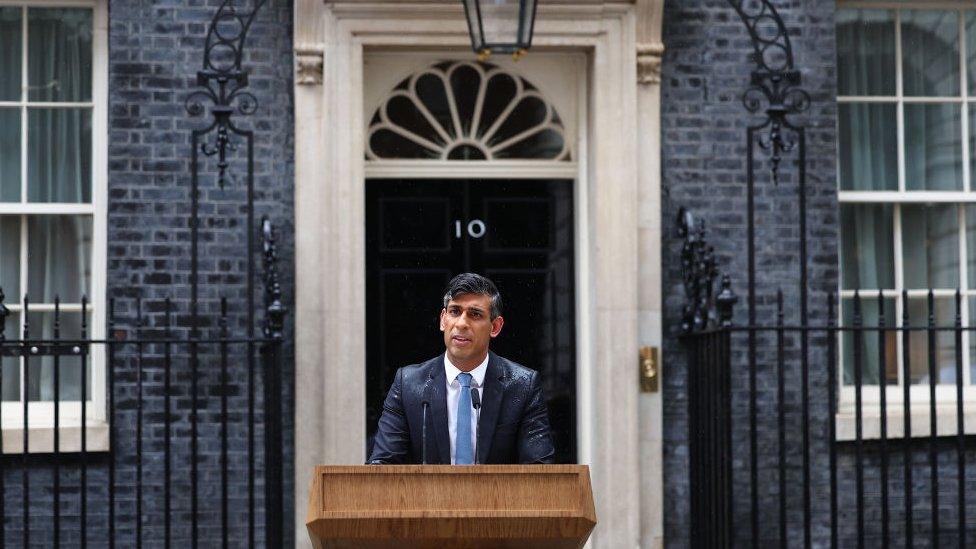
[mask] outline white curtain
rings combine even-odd
[[[958,96],[960,92],[959,83],[959,39],[958,12],[949,10],[919,10],[907,9],[902,11],[903,91],[906,96]]]
[[[22,7],[1,7],[0,12],[0,100],[17,101],[21,99],[22,51]],[[21,173],[20,154],[21,148],[20,125],[20,108],[0,108],[0,202],[14,202],[20,200]],[[20,222],[18,216],[0,216],[0,286],[6,294],[8,302],[17,300],[20,292],[19,283],[19,246]],[[17,359],[4,359],[2,368],[3,384],[2,400],[19,400],[19,367]],[[13,315],[6,320],[5,335],[9,338],[17,337],[18,315]]]
[[[843,103],[838,106],[839,124],[839,177],[841,190],[866,190],[893,191],[898,189],[896,104],[892,103]]]
[[[28,183],[27,202],[91,203],[91,167],[92,135],[90,107],[43,107],[44,102],[87,102],[91,100],[92,55],[92,15],[90,9],[28,9],[28,97],[33,106],[28,107],[27,173]],[[48,215],[33,215],[27,218],[28,295],[34,303],[52,303],[58,296],[63,303],[77,303],[90,292],[92,220],[90,216]],[[54,359],[47,357],[34,362],[27,379],[28,399],[33,400],[52,400],[54,395]],[[80,395],[81,378],[80,359],[63,358],[60,363],[60,398],[76,401]],[[34,313],[29,316],[32,336],[47,339],[54,337],[54,313]],[[80,337],[80,313],[61,313],[60,330],[62,339]]]
[[[905,181],[907,190],[963,190],[960,106],[950,104],[906,104],[904,108],[905,112],[905,128],[906,168]]]
[[[2,7],[0,11],[0,100],[9,101],[17,101],[21,99],[22,24],[21,20],[22,8]],[[0,202],[19,201],[20,185],[20,110],[16,107],[0,109]]]
[[[32,202],[91,202],[91,113],[89,108],[33,108],[29,110],[28,179],[28,200]],[[91,11],[79,9],[30,9],[29,14],[28,39],[28,80],[30,88],[29,97],[31,101],[89,101],[91,97]]]
[[[894,12],[886,10],[868,9],[863,10],[839,9],[836,14],[837,30],[836,40],[838,57],[837,64],[838,94],[844,96],[895,95],[896,77],[895,21]]]
[[[893,221],[892,206],[873,204],[844,204],[841,208],[842,241],[841,250],[843,276],[841,285],[845,289],[862,289],[861,312],[863,325],[877,325],[879,313],[877,290],[894,288],[893,235]],[[877,384],[880,378],[879,370],[880,354],[877,338],[864,336],[860,349],[863,384]],[[844,382],[851,385],[854,381],[854,344],[852,335],[848,333],[843,335],[844,365]],[[853,324],[854,300],[844,299],[844,325],[849,326]],[[886,325],[892,325],[894,314],[894,303],[886,299],[885,306]],[[888,361],[895,357],[887,356]]]

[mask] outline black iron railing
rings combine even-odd
[[[967,548],[967,540],[976,539],[969,513],[975,495],[967,485],[967,469],[972,469],[976,441],[966,430],[966,416],[976,411],[976,406],[966,398],[964,333],[976,338],[976,326],[962,324],[962,296],[956,293],[953,325],[936,324],[933,292],[927,292],[928,310],[922,318],[910,318],[907,305],[898,324],[886,323],[883,307],[871,318],[863,318],[860,292],[847,302],[853,308],[852,321],[845,325],[830,321],[821,324],[793,325],[784,324],[782,296],[778,295],[776,322],[764,326],[720,326],[685,335],[689,352],[688,401],[692,547],[800,546],[796,533],[811,527],[794,509],[805,493],[822,492],[825,503],[812,506],[814,525],[829,519],[829,537],[813,536],[812,543],[840,547],[942,545]],[[792,388],[799,387],[803,374],[813,389],[813,407],[826,403],[826,417],[815,424],[826,427],[823,439],[815,438],[811,444],[827,457],[796,462],[802,450],[796,411],[800,402]],[[822,359],[800,368],[797,342],[801,333],[826,346]],[[733,383],[745,371],[764,390],[752,391],[748,385]],[[840,435],[836,426],[845,414],[854,431]],[[757,537],[746,527],[754,518],[743,509],[756,509]],[[913,433],[913,417],[922,419],[927,428]],[[837,310],[833,294],[826,304],[832,319]],[[754,455],[747,441],[763,438]],[[745,358],[752,353],[763,358],[751,363]],[[745,409],[765,411],[752,417]],[[839,399],[839,391],[848,392],[847,400]],[[748,465],[760,463],[754,475]],[[912,349],[921,341],[925,350]],[[846,339],[847,352],[839,352]]]
[[[58,546],[139,547],[144,543],[199,546],[281,547],[283,538],[283,490],[281,412],[283,321],[284,313],[277,276],[277,256],[271,224],[266,218],[263,222],[265,299],[263,336],[256,337],[235,326],[226,298],[221,298],[219,312],[211,316],[178,309],[170,299],[136,300],[134,314],[118,315],[113,299],[108,304],[106,338],[92,339],[88,324],[89,304],[82,298],[80,332],[66,333],[60,302],[55,300],[53,318],[44,337],[31,322],[31,302],[25,297],[20,308],[22,333],[10,338],[2,329],[9,312],[0,290],[0,372],[12,363],[20,374],[19,411],[13,425],[3,414],[11,409],[0,406],[0,546],[27,547],[38,544]],[[40,419],[25,386],[43,368],[52,369],[49,408]],[[61,394],[65,370],[75,374],[79,395],[69,400]],[[16,450],[4,438],[20,427]],[[107,436],[93,446],[90,434],[107,431]],[[19,476],[18,492],[6,482]]]
[[[976,325],[963,325],[963,292],[954,291],[950,323],[944,310],[939,323],[936,291],[846,291],[842,315],[835,293],[824,295],[825,318],[796,317],[800,323],[787,323],[783,292],[776,292],[768,322],[735,326],[732,321],[735,299],[729,278],[723,277],[718,294],[713,291],[718,275],[713,252],[705,240],[704,224],[683,210],[679,217],[679,232],[685,239],[682,257],[687,295],[683,338],[688,354],[690,545],[702,548],[796,546],[864,547],[965,546],[976,534],[968,520],[974,495],[967,485],[967,470],[975,469],[976,439],[966,432],[966,415],[976,413],[975,387],[963,368],[973,348],[964,341],[976,337]],[[885,307],[901,307],[897,322],[894,310]]]

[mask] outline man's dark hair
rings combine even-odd
[[[443,298],[443,307],[446,308],[450,300],[462,294],[468,294],[485,295],[490,298],[490,317],[493,320],[502,314],[502,301],[501,296],[495,284],[488,278],[475,273],[463,273],[454,277],[447,285]]]

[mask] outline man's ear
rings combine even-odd
[[[444,320],[446,312],[446,308],[442,308],[442,311],[440,312],[439,319],[439,328],[442,333],[445,329],[445,324]]]
[[[502,316],[499,316],[492,320],[492,329],[490,335],[493,338],[498,336],[501,331],[504,324],[504,320]]]

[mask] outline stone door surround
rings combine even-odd
[[[640,81],[655,87],[650,96],[638,87],[638,31],[646,27],[644,11],[660,12],[661,0],[645,3],[574,1],[540,4],[533,43],[534,51],[577,51],[587,55],[587,149],[581,157],[578,214],[578,260],[579,460],[590,465],[599,520],[590,545],[596,548],[638,547],[648,531],[660,532],[660,518],[648,526],[646,516],[659,517],[660,510],[642,509],[644,479],[660,491],[660,444],[651,456],[641,456],[646,450],[641,429],[656,429],[641,418],[650,404],[639,395],[636,372],[638,346],[660,343],[659,310],[659,279],[659,201],[658,150],[640,151],[644,146],[659,147],[656,103],[649,112],[638,104],[647,97],[659,103],[653,57],[660,47],[641,47]],[[295,528],[298,547],[309,546],[304,524],[309,478],[314,465],[363,462],[365,390],[364,361],[364,181],[363,58],[367,50],[469,50],[467,31],[460,2],[330,2],[295,0],[296,277],[296,369]]]

